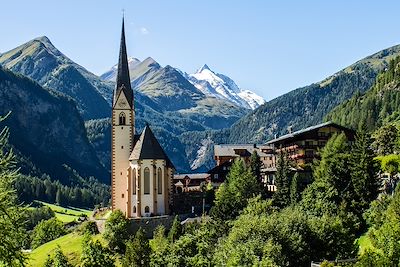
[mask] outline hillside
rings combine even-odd
[[[387,69],[380,74],[378,76],[374,85],[364,94],[357,94],[349,100],[334,109],[326,118],[342,124],[347,125],[355,129],[359,129],[363,128],[372,131],[377,129],[386,123],[391,122],[400,122],[400,59],[398,56],[395,60],[391,61]]]
[[[47,37],[39,37],[28,42],[18,47],[0,55],[0,65],[14,72],[28,77],[36,81],[44,87],[53,89],[71,97],[77,104],[77,106],[84,119],[102,118],[109,115],[109,105],[106,101],[111,99],[111,95],[109,91],[109,84],[98,80],[94,74],[92,74],[75,63],[54,47],[54,46]]]
[[[38,84],[27,78],[13,73],[0,67],[0,114],[4,115],[12,111],[7,120],[2,123],[10,127],[10,142],[19,157],[26,159],[22,164],[22,170],[25,174],[29,174],[38,169],[53,177],[65,182],[69,174],[65,164],[76,170],[83,176],[94,176],[103,181],[108,183],[108,172],[100,163],[93,149],[88,140],[84,124],[73,101],[53,91],[49,91],[43,88]]]
[[[357,93],[364,93],[373,85],[379,72],[388,67],[390,60],[400,55],[400,45],[383,50],[359,61],[327,78],[320,82],[294,90],[270,101],[264,104],[255,110],[249,113],[232,125],[228,131],[211,131],[206,134],[202,133],[192,134],[190,138],[194,140],[198,140],[191,151],[198,151],[204,147],[203,143],[208,143],[210,148],[214,144],[222,142],[227,143],[262,143],[267,141],[275,136],[286,134],[289,128],[294,131],[322,122],[325,116],[337,106],[349,99]],[[208,152],[197,156],[196,161],[204,163],[203,168],[207,169],[215,164],[212,158],[213,150],[208,150]],[[337,121],[343,123],[347,125],[344,121]],[[188,136],[184,140],[189,141]]]
[[[146,122],[150,123],[161,143],[179,171],[189,171],[191,159],[186,156],[185,149],[179,137],[183,132],[192,131],[200,131],[227,128],[249,111],[226,100],[205,95],[182,76],[180,72],[169,66],[161,67],[152,57],[142,61],[132,58],[129,60],[132,82],[135,92],[136,131],[140,132]],[[115,84],[113,80],[115,68],[101,77],[109,79],[103,80],[85,69],[68,58],[53,45],[47,37],[39,37],[5,53],[0,54],[0,65],[13,71],[29,77],[45,87],[69,96],[77,105],[78,109],[86,123],[90,140],[94,147],[98,157],[106,168],[110,169],[110,128],[108,123],[111,110],[110,104]]]

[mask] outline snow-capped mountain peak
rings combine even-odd
[[[210,69],[207,64],[205,64],[199,69],[198,69],[197,73],[200,73],[204,70],[210,70]]]
[[[263,104],[265,101],[263,98],[252,92],[248,90],[242,90],[232,79],[225,75],[217,73],[211,70],[207,64],[204,64],[198,71],[192,74],[186,74],[185,72],[185,77],[198,89],[205,94],[211,96],[227,100],[245,108],[254,109]]]

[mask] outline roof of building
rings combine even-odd
[[[328,126],[333,126],[340,129],[351,131],[353,131],[353,130],[330,121],[327,122],[323,123],[306,128],[300,130],[295,132],[284,135],[272,140],[269,141],[265,144],[271,144],[287,139],[293,138],[302,134]]]
[[[129,160],[148,159],[161,159],[166,160],[168,165],[173,167],[173,165],[164,151],[156,138],[151,130],[149,125],[146,125],[142,133],[139,138],[136,142],[129,158]]]
[[[129,106],[133,109],[133,91],[131,87],[129,72],[126,45],[125,41],[124,18],[122,21],[122,28],[120,46],[120,50],[118,66],[116,82],[116,89],[114,90],[113,101],[113,107],[114,107],[118,98],[122,91],[123,91],[127,99]]]
[[[205,179],[211,175],[207,173],[193,173],[191,174],[174,174],[173,179],[177,179],[178,180],[186,178],[184,177],[189,177],[191,179]]]
[[[221,144],[219,145],[214,145],[214,155],[217,156],[227,156],[236,157],[240,155],[236,152],[239,150],[245,150],[248,152],[246,153],[249,157],[255,151],[257,152],[259,156],[266,156],[271,155],[266,153],[265,153],[260,150],[261,147],[265,147],[265,145],[251,144]]]

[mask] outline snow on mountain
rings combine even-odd
[[[116,79],[117,74],[118,64],[115,64],[111,69],[100,76],[101,79],[106,80],[115,81]],[[130,70],[135,69],[135,67],[141,63],[142,62],[138,59],[133,57],[128,57],[128,65]]]
[[[176,68],[175,69],[201,92],[208,96],[226,100],[239,106],[248,109],[254,109],[266,102],[261,96],[259,96],[251,91],[242,89],[230,78],[228,76],[214,72],[205,64],[193,74],[189,74]],[[141,61],[137,58],[129,57],[128,61],[131,78],[132,86],[136,88],[141,86],[142,82],[145,81],[154,74],[154,72],[161,68],[161,67],[155,60],[151,58]],[[104,80],[115,81],[117,73],[117,65],[115,65],[108,71],[99,77]]]
[[[227,76],[222,74],[216,73],[212,71],[205,63],[196,73],[192,74],[183,73],[184,77],[188,79],[195,87],[205,94],[211,96],[227,100],[245,108],[254,109],[266,102],[264,99],[253,92],[239,88],[233,80]]]

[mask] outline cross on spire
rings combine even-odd
[[[131,108],[133,108],[133,92],[131,88],[128,63],[126,45],[125,39],[124,18],[123,14],[122,23],[122,29],[121,34],[120,49],[118,66],[116,83],[116,89],[114,90],[113,105],[114,107],[119,96],[121,91],[123,91],[126,98]]]

